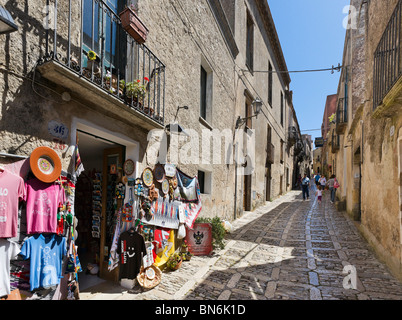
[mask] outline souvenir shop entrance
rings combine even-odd
[[[104,280],[118,281],[118,275],[119,269],[117,268],[110,272],[108,270],[108,259],[113,239],[116,222],[115,212],[123,205],[124,199],[117,194],[122,181],[122,167],[125,159],[125,151],[126,147],[114,142],[83,131],[77,130],[78,145],[81,161],[85,169],[79,176],[76,186],[75,213],[78,220],[77,230],[78,236],[76,243],[78,247],[78,255],[84,270],[86,266],[90,266],[96,269],[95,274],[86,277],[93,277],[97,275]]]

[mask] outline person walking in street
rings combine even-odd
[[[321,179],[320,173],[316,173],[318,174],[315,176],[315,183],[318,188],[319,182],[320,177]]]
[[[324,175],[323,174],[319,180],[319,185],[321,186],[321,190],[324,194],[324,192],[326,185],[327,181]]]
[[[336,192],[335,183],[337,183],[335,174],[334,176],[333,174],[328,181],[327,184],[327,185],[329,188],[330,193],[331,197],[331,203],[334,203],[335,201],[335,196]],[[339,186],[338,187],[339,189]]]
[[[322,186],[320,185],[318,185],[318,188],[315,195],[318,197],[318,203],[321,204],[322,200]]]
[[[301,182],[302,187],[303,199],[304,201],[309,199],[309,194],[310,180],[307,176],[307,174],[304,174],[304,178],[302,180],[302,184]]]

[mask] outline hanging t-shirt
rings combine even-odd
[[[143,236],[136,232],[128,231],[121,234],[117,251],[120,255],[120,279],[129,279],[131,280],[136,278],[140,270],[142,263],[142,256],[147,254],[146,250],[145,243]]]
[[[17,236],[18,222],[18,212],[19,200],[23,200],[25,195],[24,182],[22,178],[11,173],[6,170],[0,172],[0,238],[13,238]]]
[[[19,254],[20,250],[17,244],[14,242],[9,241],[5,239],[0,239],[0,297],[5,296],[10,294],[10,260],[15,258]]]
[[[27,239],[22,246],[20,254],[26,259],[30,259],[30,290],[32,291],[38,288],[49,288],[53,286],[58,285],[62,276],[62,267],[63,257],[67,255],[66,238],[55,235],[56,234],[49,235],[37,234]]]
[[[37,179],[32,179],[26,182],[25,187],[26,193],[25,198],[26,202],[27,234],[42,233],[57,233],[57,215],[59,202],[60,203],[64,204],[66,200],[65,192],[61,185],[55,183],[51,184],[45,183]]]

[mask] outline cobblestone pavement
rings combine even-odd
[[[150,291],[144,291],[137,285],[132,294],[119,285],[107,282],[80,293],[81,300],[268,300],[402,300],[402,285],[388,271],[384,264],[378,261],[373,252],[359,233],[354,223],[342,213],[337,212],[334,205],[330,203],[328,194],[323,196],[323,202],[319,205],[314,196],[308,201],[303,201],[300,192],[294,191],[251,213],[247,213],[233,223],[234,231],[226,237],[226,248],[209,257],[194,257],[177,271],[164,273],[161,284]],[[347,275],[348,265],[355,268],[357,276],[355,283],[347,280],[346,284],[354,283],[356,288],[344,289],[344,280]]]

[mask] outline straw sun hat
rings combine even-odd
[[[162,272],[157,266],[153,265],[145,269],[142,266],[140,272],[137,276],[137,280],[141,286],[142,287],[146,289],[151,289],[157,286],[161,281],[162,277]]]

